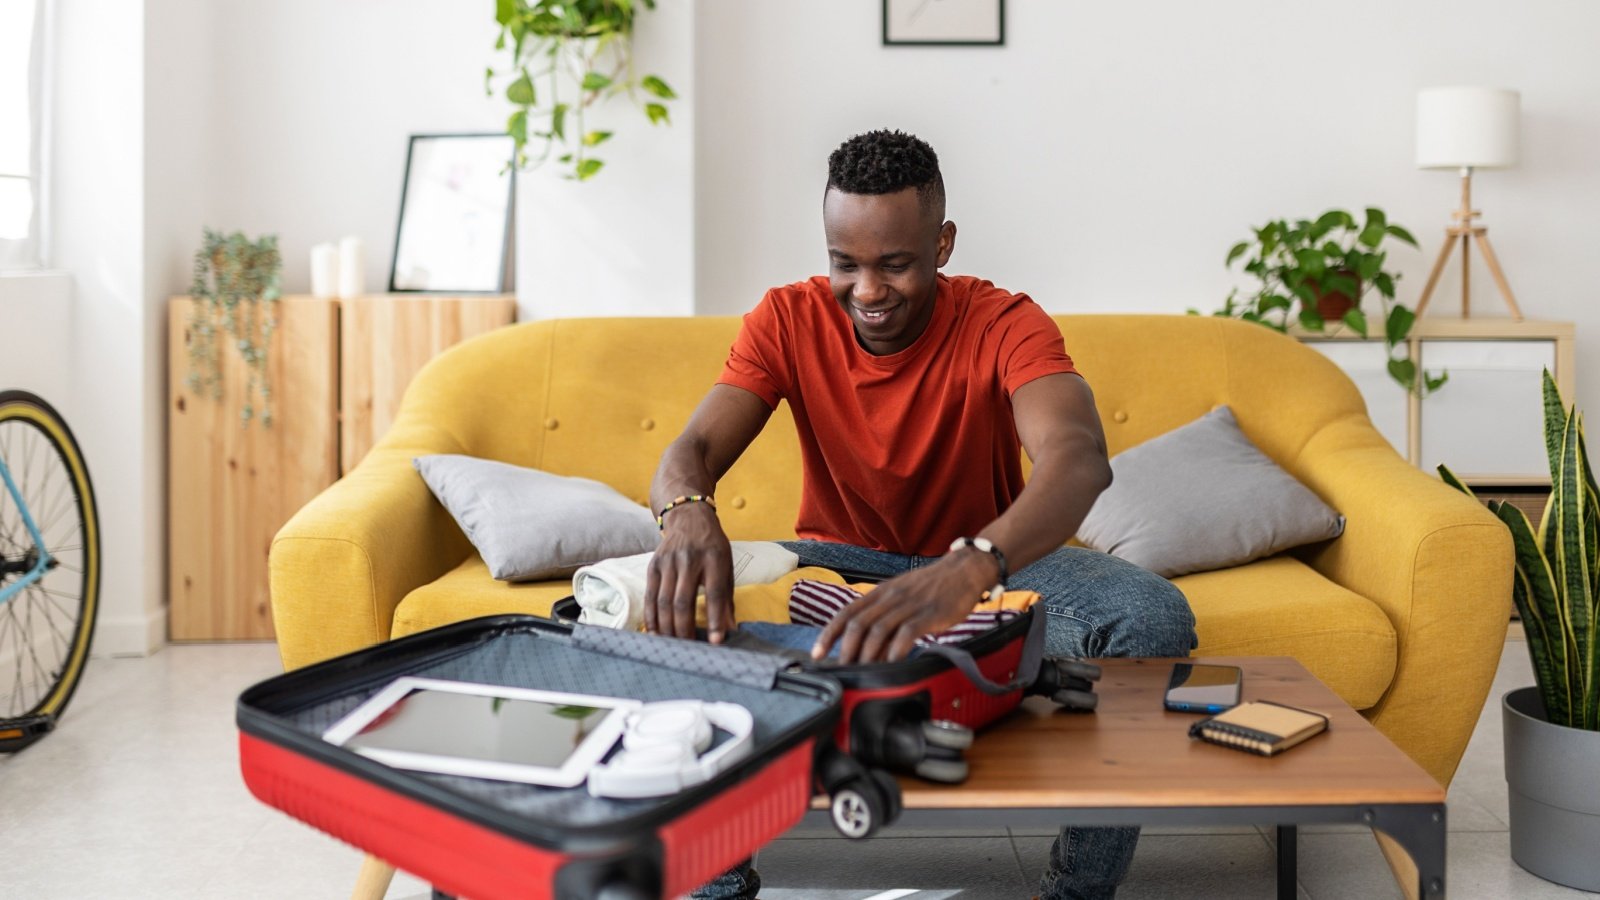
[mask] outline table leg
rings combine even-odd
[[[1297,826],[1279,824],[1276,832],[1277,854],[1277,900],[1297,900]]]
[[[1384,832],[1405,850],[1416,867],[1418,876],[1417,897],[1427,900],[1442,900],[1446,895],[1446,855],[1447,833],[1446,808],[1441,805],[1410,805],[1378,807],[1370,814],[1370,824]]]

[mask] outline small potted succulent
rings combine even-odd
[[[1566,409],[1548,370],[1543,379],[1544,430],[1551,475],[1551,495],[1536,532],[1523,511],[1505,502],[1489,501],[1488,508],[1510,528],[1514,548],[1513,599],[1522,621],[1537,685],[1508,691],[1502,702],[1505,775],[1510,791],[1510,838],[1512,859],[1525,869],[1545,879],[1587,891],[1600,891],[1600,854],[1575,851],[1600,847],[1600,718],[1600,522],[1600,492],[1588,458],[1581,417],[1574,406]],[[1439,474],[1448,483],[1471,495],[1471,490],[1442,465]]]
[[[1424,396],[1444,385],[1448,374],[1421,372],[1411,358],[1406,339],[1416,318],[1412,310],[1396,300],[1396,284],[1400,275],[1384,268],[1387,257],[1385,242],[1391,238],[1415,248],[1417,242],[1405,228],[1388,222],[1383,210],[1368,207],[1361,222],[1345,210],[1329,210],[1316,219],[1274,220],[1253,229],[1254,239],[1237,242],[1226,255],[1228,268],[1243,258],[1243,271],[1257,278],[1259,285],[1246,291],[1235,288],[1214,315],[1240,318],[1286,332],[1292,323],[1307,332],[1321,333],[1344,326],[1365,339],[1369,334],[1369,320],[1362,301],[1376,291],[1390,377],[1408,390]]]

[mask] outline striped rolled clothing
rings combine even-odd
[[[789,610],[792,624],[824,627],[854,600],[862,596],[862,592],[847,586],[806,579],[795,581],[790,593]],[[960,644],[1020,615],[1020,610],[1011,608],[976,609],[962,622],[941,632],[925,635],[918,639],[917,644],[935,643],[949,645]]]

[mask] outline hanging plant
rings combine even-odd
[[[591,152],[612,138],[614,132],[586,129],[585,112],[597,102],[624,93],[637,103],[639,88],[650,96],[641,106],[651,125],[670,123],[666,102],[677,98],[675,92],[657,75],[634,76],[632,53],[632,31],[639,4],[654,10],[656,0],[496,0],[496,20],[501,27],[495,50],[503,51],[510,36],[512,56],[509,67],[498,74],[493,66],[486,70],[485,90],[492,97],[497,74],[512,78],[504,93],[514,108],[506,127],[514,140],[516,165],[520,168],[542,165],[554,154],[560,164],[571,167],[570,176],[582,181],[597,175],[606,163]],[[540,147],[537,156],[529,154],[528,144]],[[562,89],[576,92],[563,98]]]
[[[267,369],[270,347],[277,324],[277,305],[280,295],[281,260],[275,235],[267,235],[254,242],[238,231],[228,235],[206,228],[201,246],[195,254],[190,325],[188,387],[193,393],[220,401],[223,396],[221,355],[224,343],[235,347],[245,363],[249,377],[240,414],[243,428],[255,417],[266,427],[272,427],[271,386]]]

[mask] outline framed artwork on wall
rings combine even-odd
[[[887,46],[948,46],[952,45],[997,46],[1004,44],[1004,0],[882,0],[882,43]]]
[[[507,265],[514,197],[513,140],[507,133],[411,135],[389,286],[391,292],[505,293],[507,286]]]

